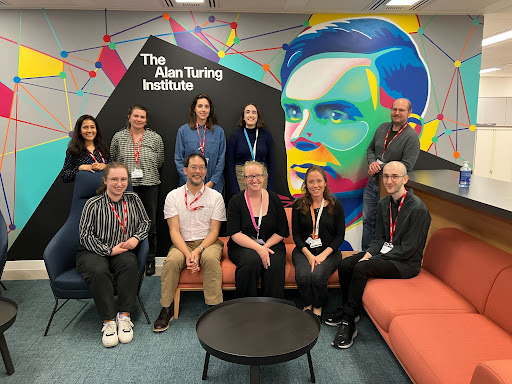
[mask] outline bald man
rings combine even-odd
[[[412,171],[420,152],[420,145],[418,133],[408,124],[408,119],[412,112],[411,102],[407,99],[403,98],[399,98],[394,101],[391,111],[391,122],[386,122],[380,125],[375,132],[374,136],[367,149],[368,173],[368,181],[363,194],[363,215],[362,213],[363,227],[362,246],[361,250],[365,251],[373,237],[375,229],[377,205],[380,198],[380,191],[379,180],[380,174],[386,163],[393,161],[399,161],[403,163],[408,171]]]
[[[428,209],[420,199],[414,195],[412,190],[406,190],[405,185],[408,180],[407,170],[403,162],[393,161],[385,165],[383,171],[383,182],[388,195],[378,202],[375,234],[366,252],[362,252],[341,260],[338,269],[343,303],[344,307],[325,320],[326,324],[334,326],[340,325],[332,345],[338,348],[349,348],[357,334],[355,322],[362,304],[362,297],[368,278],[383,278],[390,279],[411,278],[419,274],[428,231],[431,219]]]

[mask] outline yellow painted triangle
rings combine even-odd
[[[345,18],[369,17],[380,18],[385,18],[395,22],[398,25],[407,33],[412,33],[417,32],[418,28],[420,27],[416,15],[407,15],[385,14],[314,14],[309,21],[310,26],[314,26],[314,25],[329,21]]]
[[[232,28],[230,34],[226,43],[226,46],[230,46],[234,44],[234,39],[236,36],[235,30],[233,29]]]
[[[425,124],[424,125],[420,139],[420,149],[426,151],[428,150],[432,143],[432,139],[436,134],[438,126],[440,121],[437,119]]]
[[[18,77],[23,78],[41,77],[50,76],[58,76],[60,72],[62,72],[64,68],[64,63],[57,59],[23,46],[20,46],[19,66],[18,73]]]

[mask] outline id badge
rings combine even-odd
[[[305,241],[306,244],[310,245],[313,240],[311,237],[308,237]]]
[[[250,238],[260,245],[262,245],[262,247],[265,243],[266,242],[261,239],[253,237]]]
[[[322,242],[320,238],[316,238],[318,239],[311,239],[311,240],[310,244],[309,242],[310,248],[314,249],[315,248],[320,247],[322,246]]]
[[[384,243],[380,251],[380,253],[385,254],[392,250],[393,248],[393,244],[388,242],[384,242]]]
[[[143,173],[141,169],[139,168],[137,168],[133,170],[132,174],[132,178],[136,179],[137,178],[141,178],[143,177]]]
[[[210,158],[206,158],[206,163],[208,166],[209,159]]]

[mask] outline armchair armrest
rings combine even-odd
[[[472,377],[471,384],[492,384],[494,383],[499,384],[512,383],[512,360],[494,360],[492,361],[488,361],[482,362],[477,365],[475,369]]]

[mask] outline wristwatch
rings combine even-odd
[[[205,249],[202,245],[199,245],[200,253],[201,255]]]

